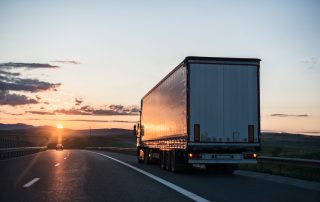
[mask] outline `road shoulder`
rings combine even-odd
[[[257,172],[242,170],[236,170],[234,174],[242,176],[265,180],[274,182],[281,183],[294,186],[301,188],[309,189],[311,190],[320,191],[320,183],[304,180],[287,177],[283,176],[273,175],[265,173],[261,173]]]

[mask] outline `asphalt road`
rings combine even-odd
[[[44,152],[12,159],[0,161],[0,201],[94,201],[192,201],[190,197],[217,202],[234,201],[291,201],[302,201],[306,202],[311,201],[320,201],[320,193],[312,190],[300,188],[294,186],[236,175],[228,175],[207,173],[205,170],[196,169],[178,174],[174,174],[160,169],[159,165],[151,165],[139,164],[135,162],[135,157],[130,155],[108,152],[103,152],[99,151],[102,155],[89,151],[81,150],[67,150],[61,151],[49,150]],[[135,166],[131,168],[127,166]]]

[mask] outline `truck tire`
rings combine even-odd
[[[177,164],[177,153],[176,151],[172,151],[171,153],[170,151],[171,157],[170,159],[171,163],[171,172],[175,173],[179,171],[179,166]]]
[[[137,152],[136,157],[137,155],[137,161],[138,163],[142,163],[143,161],[143,159],[141,159],[140,154],[140,148],[137,148]]]
[[[150,163],[149,152],[151,152],[147,149],[145,149],[144,152],[144,162],[145,164],[149,164]]]
[[[171,167],[171,158],[170,151],[165,151],[165,155],[166,169],[168,171],[170,171]]]
[[[162,170],[166,169],[166,165],[165,152],[164,151],[160,151],[160,165],[161,169],[164,169]]]

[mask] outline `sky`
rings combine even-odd
[[[74,129],[99,128],[131,128],[134,122],[138,120],[140,98],[187,56],[232,57],[261,58],[261,118],[262,130],[320,134],[320,22],[320,1],[305,0],[297,1],[190,1],[100,1],[96,0],[86,1],[77,0],[61,1],[31,0],[27,1],[4,0],[0,1],[0,123],[24,123],[38,126],[62,124],[66,127]]]

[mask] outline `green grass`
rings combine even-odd
[[[283,157],[296,158],[311,159],[315,159],[320,160],[320,136],[308,136],[296,134],[287,134],[265,133],[261,134],[261,150],[260,154],[264,156]]]
[[[240,169],[266,173],[279,175],[297,178],[307,180],[316,181],[320,182],[320,169],[318,168],[309,168],[294,166],[281,165],[273,164],[263,164],[259,163],[254,165],[255,164],[242,165],[241,164]]]
[[[266,133],[261,134],[261,150],[260,155],[264,156],[279,157],[310,159],[320,160],[320,137],[316,136],[308,136],[296,134],[286,134]],[[279,165],[275,164],[259,163],[255,165],[241,165],[240,169],[250,170],[259,172],[263,172],[273,174],[291,177],[308,180],[316,181],[320,181],[320,169],[314,168],[309,168],[294,166]]]

